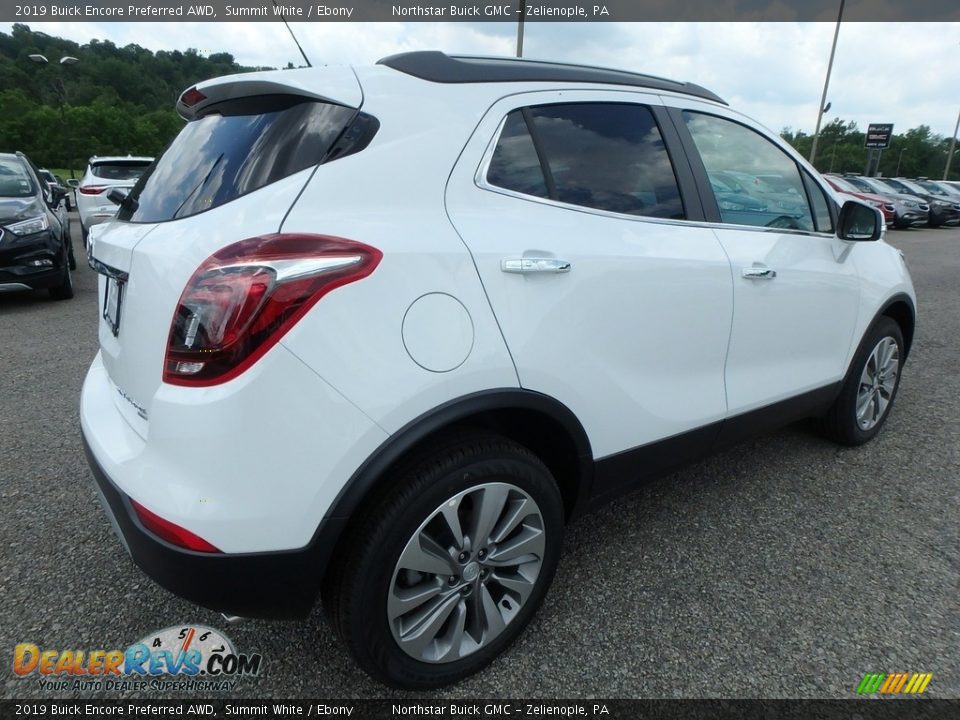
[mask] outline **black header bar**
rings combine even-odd
[[[407,0],[288,0],[275,7],[270,0],[197,0],[193,2],[172,0],[0,0],[0,21],[27,23],[58,21],[137,22],[279,22],[285,17],[288,22],[366,22],[381,21],[404,22],[516,22],[522,14],[525,22],[643,22],[666,21],[743,21],[758,22],[813,21],[836,22],[840,0],[688,0],[667,2],[663,0],[525,0],[497,0],[414,2]],[[960,21],[960,4],[955,0],[846,0],[844,22],[941,22]]]

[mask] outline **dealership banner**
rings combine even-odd
[[[837,0],[724,0],[591,0],[584,2],[557,0],[491,0],[471,2],[410,2],[406,0],[357,0],[353,2],[302,0],[198,0],[194,3],[171,0],[39,0],[35,2],[0,0],[0,21],[27,23],[72,21],[107,22],[272,22],[373,22],[377,21],[410,22],[464,21],[472,22],[600,22],[701,21],[836,21],[839,7]],[[960,21],[960,4],[955,0],[846,0],[843,20],[858,22],[931,22]]]
[[[153,701],[117,700],[0,701],[0,717],[42,719],[72,717],[103,718],[107,717],[184,719],[191,718],[284,718],[293,717],[370,719],[395,718],[530,718],[568,720],[572,718],[592,718],[614,720],[679,720],[683,718],[703,718],[711,720],[925,720],[956,718],[960,712],[960,700],[914,700],[902,701],[858,700],[585,700],[452,700],[438,698],[411,700],[254,700],[193,699]]]

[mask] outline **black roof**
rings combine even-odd
[[[659,77],[589,66],[498,57],[483,57],[451,56],[438,51],[418,51],[397,54],[381,59],[378,63],[419,78],[439,83],[536,82],[583,82],[622,85],[672,91],[726,104],[718,95],[696,84],[675,81]]]

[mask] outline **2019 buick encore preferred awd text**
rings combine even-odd
[[[417,52],[388,57],[375,66],[253,73],[210,80],[184,92],[177,106],[187,125],[123,200],[115,222],[91,228],[90,262],[100,274],[99,349],[82,390],[82,432],[105,506],[133,559],[161,585],[208,608],[249,617],[304,617],[321,595],[332,625],[365,671],[394,686],[423,689],[453,682],[484,667],[516,638],[541,603],[558,563],[565,523],[646,478],[659,475],[763,429],[814,415],[839,443],[858,446],[875,436],[890,413],[914,330],[914,291],[901,254],[882,240],[883,220],[876,208],[839,198],[815,170],[777,137],[697,85],[590,67]],[[715,192],[712,177],[776,179],[779,196]]]

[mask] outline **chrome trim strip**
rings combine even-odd
[[[92,254],[88,254],[88,265],[96,272],[123,283],[127,282],[129,278],[129,273],[112,267],[103,263],[92,256]]]
[[[278,260],[254,260],[237,263],[216,268],[217,271],[224,272],[243,269],[250,267],[265,267],[273,270],[276,275],[275,281],[279,283],[311,276],[326,272],[356,265],[362,261],[362,255],[350,255],[349,256],[309,258]]]
[[[32,288],[26,284],[20,283],[0,283],[0,292],[14,292],[18,291],[31,290]]]

